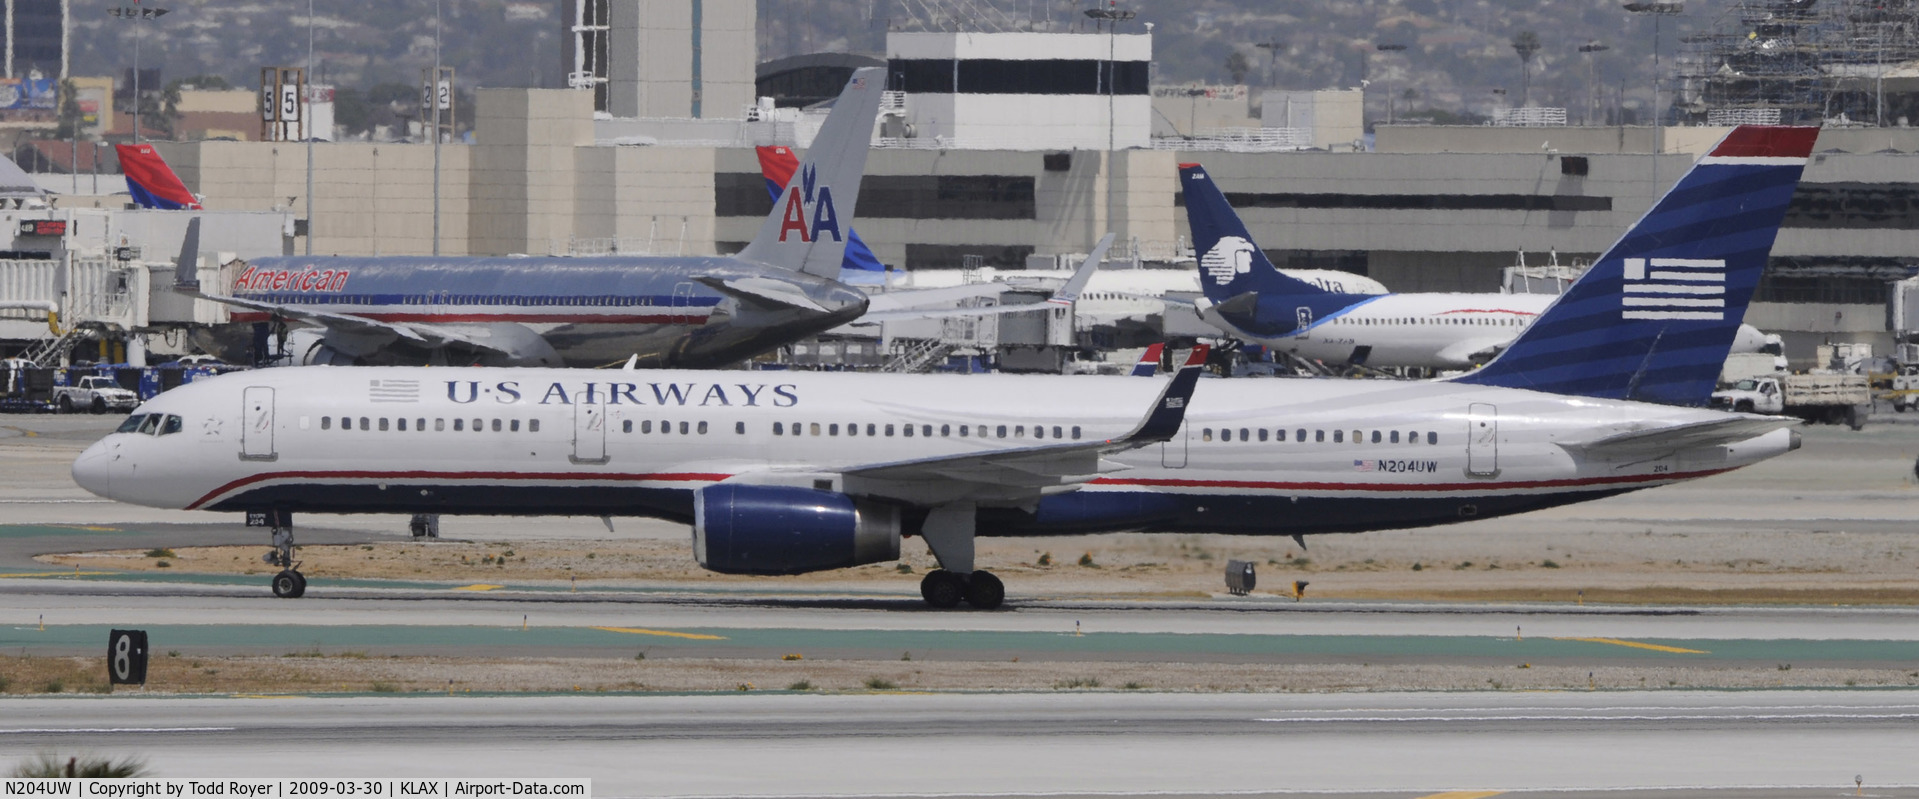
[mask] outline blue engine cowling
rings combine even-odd
[[[703,569],[733,574],[788,575],[897,560],[900,552],[900,515],[897,507],[857,502],[845,494],[798,487],[715,484],[695,492],[693,534],[695,555]]]

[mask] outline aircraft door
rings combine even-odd
[[[1168,468],[1185,468],[1188,460],[1188,441],[1189,427],[1183,422],[1179,429],[1170,440],[1162,443],[1162,466]]]
[[[689,282],[680,282],[675,285],[673,299],[673,308],[690,308],[693,304],[694,283]]]
[[[255,386],[243,390],[243,424],[241,434],[242,450],[240,459],[270,461],[276,459],[274,420],[274,388]]]
[[[1306,306],[1300,306],[1296,308],[1296,335],[1305,336],[1313,323],[1313,312],[1311,308]]]
[[[583,400],[574,404],[574,446],[570,461],[580,464],[603,464],[609,460],[606,450],[606,428],[605,405],[600,402],[587,402]]]
[[[1467,471],[1469,476],[1490,477],[1498,474],[1497,455],[1497,424],[1496,407],[1490,404],[1474,403],[1469,406],[1468,422]]]

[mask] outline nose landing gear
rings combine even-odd
[[[292,527],[288,526],[273,526],[272,531],[273,550],[265,555],[264,561],[281,569],[272,579],[271,585],[274,595],[281,598],[298,598],[303,596],[306,586],[306,579],[297,568],[299,564],[293,560],[294,541]]]

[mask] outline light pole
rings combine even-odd
[[[133,105],[132,127],[134,144],[140,143],[140,73],[139,62],[141,31],[138,22],[143,19],[156,19],[168,13],[170,9],[136,5],[109,8],[108,13],[112,16],[122,18],[135,23],[134,38],[132,95]]]
[[[1395,43],[1381,43],[1376,45],[1376,51],[1384,53],[1401,52],[1407,50],[1407,45]],[[1388,124],[1394,124],[1394,105],[1393,86],[1389,80],[1387,84],[1388,106]]]
[[[1087,17],[1105,22],[1109,36],[1109,57],[1103,70],[1103,80],[1108,98],[1108,127],[1109,137],[1106,159],[1107,204],[1107,224],[1111,226],[1113,217],[1114,171],[1114,158],[1116,151],[1115,128],[1116,102],[1115,94],[1116,72],[1116,27],[1118,22],[1130,20],[1138,16],[1136,11],[1117,9],[1117,0],[1108,0],[1107,8],[1088,9],[1084,12]]]
[[[304,127],[308,127],[305,145],[306,167],[306,193],[305,197],[307,226],[304,247],[304,255],[312,256],[314,213],[314,132],[310,129],[311,121],[314,56],[314,0],[308,0],[307,11],[309,35],[305,85],[308,96],[302,99],[307,102],[306,110],[307,120]]]
[[[1255,48],[1269,51],[1269,62],[1267,86],[1271,88],[1276,88],[1276,65],[1277,53],[1285,46],[1283,42],[1275,40],[1254,43]]]
[[[1578,51],[1586,56],[1588,68],[1588,105],[1586,117],[1586,124],[1591,125],[1596,111],[1596,98],[1594,86],[1594,54],[1610,50],[1609,46],[1598,42],[1590,42],[1577,47]]]
[[[1662,126],[1663,110],[1660,103],[1660,83],[1662,75],[1660,69],[1660,60],[1661,22],[1664,16],[1681,14],[1684,10],[1684,2],[1630,2],[1623,5],[1624,10],[1630,13],[1650,16],[1654,19],[1655,31],[1653,58],[1654,67],[1653,84],[1653,125],[1655,129],[1655,149],[1663,153],[1663,130]]]

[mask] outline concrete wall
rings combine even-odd
[[[472,148],[471,226],[466,247],[474,254],[544,253],[573,236],[578,197],[576,149],[592,144],[592,99],[590,93],[570,90],[515,89],[480,89],[476,97],[476,140]]]
[[[213,142],[155,143],[156,148],[209,210],[286,210],[303,219],[311,215],[315,254],[427,254],[433,250],[433,149],[431,144],[318,143],[314,147],[314,197],[306,197],[307,145],[297,143]],[[443,145],[441,169],[441,252],[456,254],[467,252],[469,146]]]
[[[754,100],[754,66],[756,62],[756,6],[753,0],[617,0],[610,6],[612,46],[609,50],[609,113],[616,117],[705,118],[740,118],[742,108]],[[700,84],[697,96],[694,86],[696,40],[699,51],[697,63]],[[700,24],[696,37],[693,23],[697,5]]]

